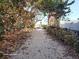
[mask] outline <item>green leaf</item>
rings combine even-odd
[[[0,26],[0,34],[3,34],[4,32],[4,27]]]

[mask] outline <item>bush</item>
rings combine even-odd
[[[68,44],[72,45],[73,46],[75,41],[75,37],[71,35],[64,35],[64,41]]]
[[[4,27],[1,17],[0,18],[0,41],[2,41],[2,37],[1,37],[4,33]]]
[[[48,33],[56,37],[57,37],[57,39],[61,40],[70,45],[74,48],[75,48],[76,51],[79,52],[79,37],[77,37],[75,33],[72,31],[65,29],[67,30],[60,28],[52,27],[48,27],[47,30]]]
[[[33,23],[28,27],[30,28],[34,28],[35,24]]]
[[[3,57],[3,53],[0,53],[0,59]]]
[[[74,47],[77,53],[78,52],[79,54],[79,37],[77,37],[77,39],[75,43],[74,42]]]
[[[22,29],[26,26],[22,23],[18,23],[17,26],[17,28],[21,30]]]
[[[42,25],[42,28],[45,29],[47,28],[47,25]]]

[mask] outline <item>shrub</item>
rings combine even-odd
[[[77,53],[78,52],[79,54],[79,36],[74,44],[74,47]]]
[[[71,35],[64,35],[64,41],[68,44],[72,45],[73,46],[75,41],[75,37]]]
[[[77,37],[76,33],[75,33],[72,31],[65,29],[67,30],[60,28],[52,27],[48,27],[47,30],[48,33],[49,31],[49,34],[54,35],[56,37],[58,38],[56,39],[62,40],[66,43],[70,45],[74,48],[75,48],[76,51],[79,52],[79,37]]]
[[[19,22],[17,25],[17,28],[21,30],[22,29],[26,26],[24,24]]]
[[[0,59],[3,57],[3,53],[0,53]]]
[[[45,29],[47,28],[47,25],[42,25],[42,28]]]
[[[2,39],[2,37],[1,37],[4,33],[4,27],[1,17],[0,18],[0,42]]]

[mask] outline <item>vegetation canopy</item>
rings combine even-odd
[[[51,15],[56,15],[57,19],[58,18],[62,16],[66,16],[67,13],[71,12],[70,8],[70,4],[71,5],[76,1],[74,0],[71,2],[68,1],[70,0],[33,0],[31,3],[33,4],[34,2],[35,7],[42,11],[43,12],[47,13],[51,13]]]

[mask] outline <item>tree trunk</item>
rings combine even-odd
[[[49,15],[48,18],[48,25],[51,26],[55,27],[59,27],[59,21],[55,16]]]

